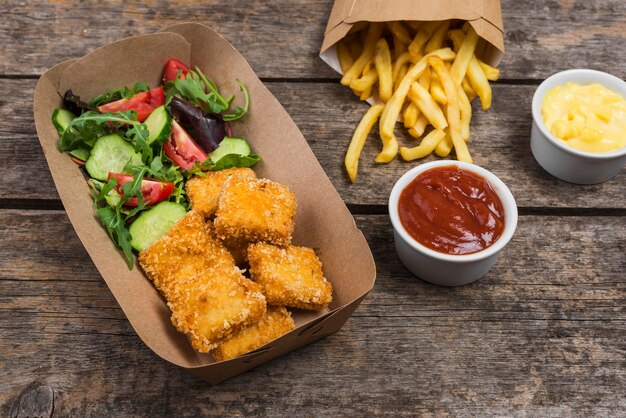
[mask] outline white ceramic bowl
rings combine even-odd
[[[534,94],[532,102],[532,112],[533,122],[531,134],[531,150],[538,163],[551,174],[560,179],[571,183],[582,184],[594,184],[603,182],[613,177],[619,173],[626,162],[626,147],[607,153],[594,153],[577,150],[565,144],[548,131],[544,123],[541,111],[544,95],[552,88],[568,82],[574,82],[582,84],[598,83],[626,98],[626,82],[614,76],[600,71],[585,69],[573,69],[554,74],[541,83]]]
[[[514,197],[504,183],[492,173],[476,165],[458,161],[448,160],[440,160],[425,163],[413,168],[404,174],[396,183],[391,192],[388,205],[390,218],[393,226],[396,251],[403,264],[414,274],[420,278],[431,283],[444,286],[458,286],[468,284],[484,276],[495,263],[500,252],[510,240],[516,228],[518,216],[517,208]],[[421,173],[432,168],[443,166],[456,166],[481,176],[487,180],[497,194],[503,205],[505,216],[505,224],[503,233],[492,245],[476,253],[460,255],[450,255],[433,250],[421,244],[412,237],[403,226],[399,218],[398,205],[400,194],[409,183]]]

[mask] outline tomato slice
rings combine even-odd
[[[190,135],[172,118],[172,137],[165,142],[163,148],[167,156],[176,164],[187,171],[193,167],[197,161],[204,162],[207,158],[207,153],[200,147],[196,143]]]
[[[163,105],[164,101],[164,91],[162,86],[148,91],[138,93],[127,99],[122,99],[99,106],[98,110],[103,113],[110,112],[125,111],[134,110],[137,114],[137,120],[143,123],[156,107]]]
[[[170,196],[174,189],[174,184],[170,182],[166,182],[154,179],[145,178],[142,180],[141,191],[143,198],[143,203],[146,205],[152,205],[167,199]],[[118,184],[115,188],[118,193],[122,194],[122,186],[128,182],[133,181],[133,176],[128,174],[109,172],[107,180],[114,178],[117,180]],[[138,206],[138,200],[137,196],[133,196],[123,204],[125,205],[134,207]]]
[[[177,73],[181,70],[180,79],[185,79],[186,75],[189,71],[189,67],[185,64],[178,60],[174,59],[169,59],[166,63],[164,67],[163,76],[163,82],[172,81],[177,79]]]

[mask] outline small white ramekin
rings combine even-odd
[[[420,278],[431,283],[444,286],[456,286],[465,285],[477,280],[485,275],[495,263],[498,255],[512,237],[517,225],[518,213],[515,199],[505,184],[497,177],[487,170],[473,164],[450,160],[440,160],[422,164],[409,170],[395,183],[389,198],[389,215],[393,226],[396,251],[403,264],[414,274]],[[419,243],[406,230],[399,219],[398,204],[400,195],[407,185],[421,173],[429,169],[443,166],[456,166],[481,176],[490,184],[502,202],[505,215],[505,224],[503,233],[493,244],[485,249],[475,253],[460,255],[450,255],[433,250]]]
[[[598,83],[626,98],[626,82],[612,75],[600,71],[585,69],[573,69],[554,74],[541,83],[534,93],[532,104],[532,111],[533,123],[531,133],[531,150],[538,163],[548,172],[558,178],[567,182],[579,184],[596,184],[606,181],[618,174],[626,162],[626,147],[607,153],[595,153],[578,150],[567,145],[550,133],[544,123],[541,110],[545,94],[554,87],[570,82],[583,84]]]

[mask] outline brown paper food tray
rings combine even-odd
[[[244,58],[225,40],[215,32],[201,24],[188,23],[170,26],[159,33],[125,39],[100,48],[80,59],[67,61],[48,70],[37,83],[34,100],[34,117],[39,138],[56,186],[69,218],[78,236],[139,337],[160,357],[193,373],[211,383],[217,383],[339,330],[373,286],[376,273],[370,249],[349,212],[290,116],[258,78]],[[200,68],[219,85],[223,92],[240,93],[234,80],[239,79],[248,87],[251,99],[250,113],[233,125],[236,134],[248,139],[254,150],[264,158],[255,168],[257,175],[287,184],[299,199],[294,243],[315,248],[323,263],[325,274],[334,287],[333,300],[327,311],[318,313],[294,312],[296,329],[254,352],[229,361],[215,362],[211,356],[200,354],[193,350],[184,335],[177,332],[170,322],[170,311],[158,292],[137,266],[130,272],[122,254],[114,245],[94,214],[88,187],[81,173],[67,155],[57,150],[58,135],[51,121],[52,111],[63,104],[59,93],[69,89],[86,99],[109,89],[144,81],[153,86],[159,85],[164,63],[169,58],[177,58]]]
[[[337,72],[342,74],[336,55],[336,44],[348,34],[352,28],[360,22],[382,22],[411,20],[424,21],[455,19],[464,20],[469,22],[483,41],[477,48],[477,55],[486,62],[494,66],[500,63],[504,50],[504,30],[499,0],[440,0],[436,1],[428,0],[336,0],[329,18],[323,42],[320,52],[320,57]]]

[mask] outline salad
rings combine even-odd
[[[137,83],[132,88],[122,87],[102,94],[86,102],[69,90],[63,96],[63,108],[54,109],[52,120],[60,135],[59,149],[69,154],[72,160],[81,167],[90,187],[97,216],[115,244],[123,251],[131,270],[134,264],[133,251],[142,251],[172,227],[189,209],[184,187],[186,180],[195,175],[235,167],[253,167],[261,158],[252,152],[247,140],[234,136],[231,123],[243,117],[249,109],[249,94],[242,82],[236,80],[244,97],[244,105],[231,108],[235,96],[224,97],[216,85],[199,68],[191,69],[185,64],[175,59],[169,59],[164,66],[162,86],[151,88],[145,83]]]

